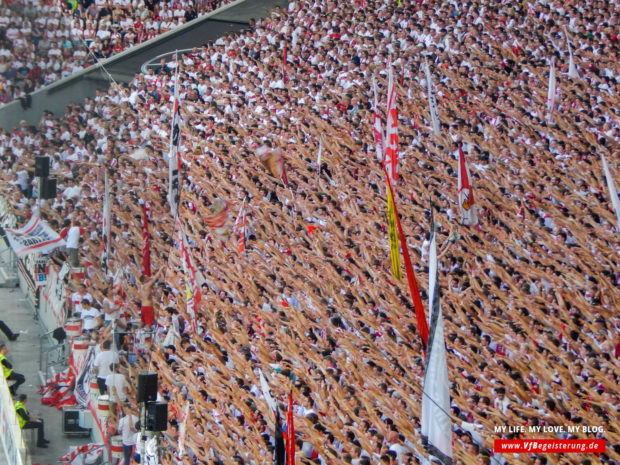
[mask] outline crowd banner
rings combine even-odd
[[[47,330],[51,330],[57,327],[64,326],[66,319],[66,306],[68,298],[65,280],[68,275],[71,267],[66,263],[60,268],[55,264],[50,262],[48,266],[48,272],[46,285],[40,289],[39,310],[39,316],[44,325]]]
[[[23,439],[22,432],[19,426],[16,413],[6,381],[3,376],[0,376],[0,445],[3,447],[1,453],[5,455],[0,461],[0,463],[6,463],[9,465],[26,465],[26,450]]]
[[[65,241],[43,220],[37,217],[32,217],[25,226],[19,229],[5,229],[7,238],[16,255],[20,257],[36,252],[41,253],[46,253],[51,251],[58,247],[66,245]]]

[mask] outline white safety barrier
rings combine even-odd
[[[9,465],[28,465],[22,432],[17,420],[17,415],[11,397],[7,383],[3,376],[0,376],[0,443],[2,446],[2,452],[7,460],[1,460]]]

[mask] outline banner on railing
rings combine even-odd
[[[66,245],[65,241],[43,220],[33,216],[26,225],[19,229],[6,229],[7,238],[16,255],[20,257],[36,252],[43,253],[48,253],[58,247]]]

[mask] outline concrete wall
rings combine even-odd
[[[288,0],[237,0],[232,3],[156,38],[134,47],[66,78],[36,91],[31,94],[31,107],[25,110],[19,100],[0,107],[0,127],[7,129],[17,126],[21,120],[26,120],[29,124],[38,125],[43,111],[48,110],[53,112],[56,117],[62,115],[67,105],[74,102],[81,102],[87,97],[93,97],[96,90],[108,90],[110,82],[105,70],[118,82],[129,82],[135,74],[140,72],[140,68],[143,63],[160,54],[180,49],[185,49],[200,45],[210,40],[214,40],[226,33],[239,31],[246,27],[250,18],[259,18],[267,16],[270,10],[276,6],[284,7],[288,4]]]

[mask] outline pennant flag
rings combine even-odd
[[[186,308],[193,334],[197,331],[196,317],[201,299],[201,294],[199,284],[197,277],[198,272],[193,263],[189,249],[186,236],[183,231],[181,223],[178,217],[176,219],[176,226],[178,234],[178,238],[182,261],[184,277],[186,288]]]
[[[450,417],[450,402],[449,383],[444,333],[444,328],[440,305],[440,295],[438,283],[438,270],[435,229],[433,218],[433,208],[431,204],[431,232],[429,254],[429,301],[430,325],[429,340],[426,358],[426,366],[423,384],[421,430],[423,443],[431,458],[431,462],[438,462],[444,465],[452,465],[452,431]]]
[[[554,58],[552,56],[551,61],[549,76],[548,88],[547,105],[547,119],[550,121],[555,108],[556,90],[555,62]]]
[[[611,198],[611,202],[616,215],[617,221],[617,231],[620,232],[620,202],[617,191],[612,178],[605,156],[601,153],[602,162],[607,184],[609,193]]]
[[[384,167],[389,193],[389,198],[391,198],[395,216],[397,228],[403,253],[405,263],[405,267],[408,283],[414,306],[418,328],[422,342],[423,350],[426,351],[428,340],[428,326],[416,279],[412,266],[404,234],[394,199],[392,186],[387,172]]]
[[[5,229],[6,236],[12,249],[19,258],[36,252],[37,253],[45,254],[50,252],[56,248],[66,245],[65,241],[43,220],[33,215],[26,225],[19,229]]]
[[[576,68],[574,61],[570,39],[567,32],[566,28],[564,28],[567,44],[567,46],[569,54],[569,67],[568,74],[570,77],[579,79],[580,77]]]
[[[461,224],[469,226],[478,226],[478,220],[476,212],[476,207],[473,192],[473,188],[470,182],[470,177],[467,165],[466,166],[465,156],[461,146],[459,146],[458,184],[458,196],[459,208],[461,216]]]
[[[174,105],[171,129],[169,156],[169,187],[168,198],[172,214],[175,218],[177,216],[180,199],[180,167],[181,163],[180,148],[180,108],[178,82],[178,66],[177,64],[174,86]]]
[[[271,393],[270,387],[265,376],[261,370],[259,370],[259,375],[261,390],[266,401],[268,405],[272,412],[276,412],[278,410],[277,405]]]
[[[388,174],[395,183],[398,178],[398,113],[396,107],[396,101],[397,95],[394,86],[394,80],[391,62],[388,68],[388,99],[387,110],[386,133],[386,144],[384,157],[384,161]]]
[[[316,161],[317,167],[317,172],[320,176],[321,172],[321,165],[323,146],[323,142],[321,138],[319,140],[319,145],[317,157],[317,163]]]
[[[274,465],[285,465],[285,455],[286,451],[283,437],[281,420],[279,411],[276,411],[275,416],[275,423],[276,421],[275,430],[275,437],[274,460]]]
[[[383,161],[384,155],[383,146],[383,142],[384,136],[381,117],[379,113],[378,101],[376,83],[374,76],[373,77],[374,103],[373,109],[374,113],[373,126],[372,130],[375,143],[377,160],[379,161]]]
[[[109,265],[110,249],[111,219],[111,214],[109,190],[109,184],[107,170],[104,171],[104,194],[103,201],[102,224],[103,229],[102,234],[102,251],[101,261],[103,274],[107,276]]]
[[[402,279],[402,275],[400,265],[400,254],[399,250],[398,237],[394,207],[394,203],[392,197],[391,190],[387,189],[388,213],[388,229],[390,248],[390,253],[392,269],[394,277],[398,280]]]
[[[148,224],[147,206],[145,202],[142,203],[143,223],[143,233],[142,256],[142,273],[144,276],[151,277],[150,245],[150,240]]]
[[[287,418],[286,430],[287,434],[286,449],[286,465],[295,465],[295,449],[296,451],[295,442],[294,422],[293,415],[293,405],[292,390],[289,393],[288,405]]]
[[[434,94],[433,90],[432,79],[428,62],[425,59],[425,69],[429,109],[431,117],[432,126],[435,136],[440,136],[440,125],[437,104]]]

